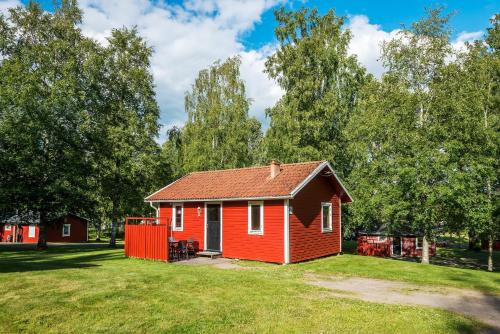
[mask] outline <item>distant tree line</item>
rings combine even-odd
[[[278,49],[266,61],[265,71],[285,92],[275,105],[266,110],[269,126],[264,133],[259,120],[249,116],[250,103],[239,69],[241,62],[237,56],[215,63],[201,71],[185,97],[186,123],[182,128],[168,128],[166,141],[161,145],[156,142],[159,132],[159,114],[150,66],[151,49],[134,29],[114,29],[105,47],[84,36],[78,27],[82,14],[75,1],[65,0],[51,13],[44,12],[36,3],[10,10],[9,15],[0,19],[0,209],[26,209],[40,211],[41,227],[54,215],[66,211],[84,214],[100,222],[116,223],[128,215],[151,214],[143,199],[148,193],[191,171],[241,167],[266,164],[273,158],[285,163],[328,159],[347,185],[355,202],[342,210],[345,233],[386,225],[391,232],[401,231],[424,234],[422,262],[428,263],[428,242],[444,232],[466,232],[473,238],[490,240],[489,270],[492,270],[491,243],[500,234],[499,199],[500,15],[494,16],[484,39],[468,43],[464,51],[453,50],[450,41],[449,16],[440,8],[429,9],[426,17],[401,30],[395,38],[383,44],[381,58],[386,71],[381,78],[375,78],[347,51],[352,36],[345,26],[345,18],[337,16],[332,10],[322,16],[315,10],[276,10]],[[43,232],[39,246],[45,247]]]

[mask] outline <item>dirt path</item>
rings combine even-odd
[[[421,305],[440,308],[468,316],[474,317],[488,325],[492,326],[495,333],[500,333],[500,297],[484,294],[478,291],[439,287],[433,288],[418,286],[400,282],[354,277],[341,279],[334,277],[324,277],[309,275],[307,277],[307,283],[332,290],[332,295],[380,303],[415,305]]]

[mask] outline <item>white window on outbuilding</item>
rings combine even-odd
[[[423,248],[423,238],[418,238],[417,236],[416,241],[416,248],[419,249]]]
[[[332,203],[328,202],[323,202],[321,205],[321,216],[322,232],[324,233],[328,232],[332,232]]]
[[[63,224],[62,235],[63,237],[67,237],[71,235],[70,234],[71,224]]]
[[[5,225],[5,231],[11,231],[12,229],[12,225]]]
[[[263,235],[264,233],[264,205],[263,201],[249,201],[248,204],[248,234],[252,234]]]
[[[172,208],[172,216],[173,230],[176,231],[183,231],[183,204],[174,204]]]
[[[35,238],[36,232],[36,226],[34,225],[29,225],[28,233],[28,237],[31,238]]]

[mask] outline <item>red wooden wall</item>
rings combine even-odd
[[[166,261],[168,260],[168,225],[145,224],[137,225],[125,224],[125,256],[130,257]]]
[[[88,235],[88,230],[87,221],[71,215],[67,216],[47,225],[47,241],[52,242],[83,242],[87,241]],[[0,225],[0,241],[6,241],[8,236],[15,232],[16,229],[21,228],[22,242],[25,243],[34,243],[38,242],[39,232],[39,228],[36,224],[35,231],[35,238],[29,238],[29,225],[23,225],[17,226],[11,225],[11,231],[5,231],[5,225]],[[63,224],[70,224],[70,236],[63,237],[62,233],[63,231]]]
[[[392,254],[391,246],[392,246],[392,237],[386,237],[384,241],[379,241],[379,236],[365,235],[360,235],[357,239],[357,254],[360,255],[371,256],[390,257]]]
[[[9,231],[5,230],[5,225],[1,224],[3,225],[0,225],[0,241],[7,241],[7,238],[14,233],[18,234],[16,233],[17,229],[21,227],[22,242],[25,243],[36,243],[38,240],[39,230],[38,226],[35,226],[35,237],[30,239],[29,234],[29,226],[27,225],[23,225],[17,226],[11,225],[11,230]]]
[[[205,211],[203,202],[187,202],[183,204],[184,223],[182,231],[175,231],[173,230],[169,231],[169,236],[173,237],[177,240],[186,240],[191,238],[198,243],[200,250],[204,249],[204,217]],[[161,224],[168,222],[172,222],[172,203],[160,203],[160,220]],[[198,207],[200,207],[200,214],[198,217]]]
[[[284,204],[282,200],[273,200],[269,201],[264,201],[264,235],[248,234],[248,201],[231,201],[223,203],[222,226],[222,256],[226,257],[280,263],[284,263]]]
[[[421,257],[422,255],[422,249],[418,249],[416,246],[416,237],[401,237],[402,243],[402,247],[401,254],[402,256],[415,257]],[[429,256],[435,256],[436,252],[436,246],[435,242],[430,242],[429,245]]]
[[[47,241],[52,242],[83,242],[87,241],[88,234],[87,227],[87,221],[71,215],[69,215],[63,218],[62,218],[47,226]],[[62,233],[63,231],[63,224],[70,224],[70,236],[63,237]]]
[[[357,239],[357,255],[374,256],[389,257],[393,255],[392,250],[393,237],[381,237],[377,235],[360,235]],[[401,237],[401,256],[414,257],[422,257],[422,249],[418,249],[416,246],[416,237],[406,236]],[[436,246],[435,242],[431,242],[429,246],[429,256],[435,256],[436,252]],[[381,242],[379,238],[386,238]]]
[[[297,262],[325,256],[341,252],[340,200],[336,190],[332,185],[328,179],[318,175],[298,193],[294,199],[290,200],[290,204],[293,208],[293,213],[290,217],[290,262]],[[321,227],[321,202],[331,202],[333,211],[332,232],[323,233]]]
[[[481,240],[481,248],[484,250],[488,250],[489,241],[487,240]],[[493,243],[493,250],[497,250],[496,251],[500,250],[500,240],[494,240]]]

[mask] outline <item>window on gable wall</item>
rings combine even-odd
[[[263,216],[263,202],[248,202],[248,234],[263,234],[263,227],[264,223]]]
[[[173,206],[173,218],[174,230],[178,231],[182,231],[183,229],[183,205],[181,205],[177,204]]]
[[[71,225],[69,224],[63,224],[62,236],[64,237],[69,236],[70,236],[70,231]]]
[[[321,204],[321,216],[322,228],[322,232],[331,232],[332,230],[332,204],[330,203],[326,203],[326,202]]]

